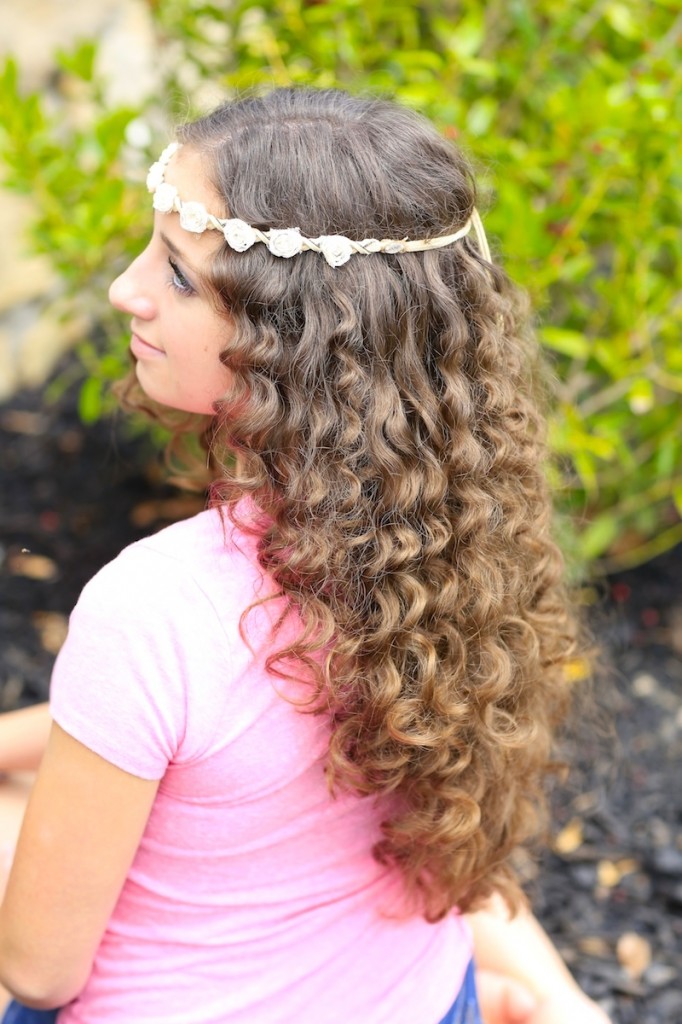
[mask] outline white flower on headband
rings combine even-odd
[[[183,229],[196,233],[201,233],[206,230],[208,222],[208,214],[204,205],[198,202],[188,201],[190,202],[183,202],[180,211],[180,224]]]
[[[162,213],[168,213],[173,212],[175,201],[178,195],[177,189],[173,186],[163,182],[156,186],[153,198],[153,208]]]
[[[154,192],[164,181],[165,169],[165,165],[160,160],[151,165],[146,180],[146,186],[149,192]]]
[[[223,232],[226,241],[231,248],[239,252],[244,252],[254,244],[257,240],[257,236],[255,230],[248,224],[242,220],[234,218],[224,221],[223,226]]]
[[[314,240],[319,247],[328,264],[332,267],[336,268],[346,263],[354,252],[350,241],[347,237],[338,235],[332,235],[330,236],[321,236]]]
[[[162,213],[180,212],[180,227],[197,235],[214,228],[221,230],[228,245],[237,252],[244,252],[257,242],[264,243],[275,257],[289,258],[311,249],[322,254],[329,265],[335,268],[344,265],[353,254],[419,252],[448,246],[466,236],[473,227],[480,254],[486,261],[491,262],[491,256],[479,212],[474,208],[466,223],[455,232],[434,238],[415,240],[366,238],[359,242],[340,235],[321,236],[316,239],[303,236],[298,228],[260,230],[237,218],[222,219],[208,212],[201,202],[181,201],[177,188],[165,181],[165,172],[171,158],[182,145],[173,141],[164,149],[159,158],[150,168],[147,177],[147,188],[153,195],[153,208]]]
[[[299,228],[291,228],[287,229],[271,229],[269,232],[268,249],[274,255],[279,257],[290,258],[302,252],[303,240]]]
[[[181,145],[176,140],[167,145],[160,155],[158,162],[165,166],[173,155],[177,152]]]

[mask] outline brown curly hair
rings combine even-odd
[[[330,714],[332,727],[327,766],[331,785],[387,797],[377,859],[400,867],[415,903],[429,920],[438,920],[454,906],[473,908],[496,889],[515,905],[519,892],[508,855],[539,828],[543,812],[542,781],[550,764],[552,735],[567,706],[566,663],[576,655],[578,626],[562,580],[563,560],[551,536],[551,504],[544,475],[545,427],[537,386],[544,377],[529,322],[527,301],[499,266],[486,262],[469,238],[433,252],[355,256],[336,270],[311,251],[290,259],[275,258],[260,244],[239,255],[224,245],[212,264],[212,282],[219,305],[234,325],[221,356],[234,381],[212,424],[213,452],[220,470],[213,500],[233,508],[236,498],[249,493],[269,524],[259,537],[259,561],[300,614],[304,628],[298,640],[272,656],[271,667],[285,675],[303,663],[313,671],[312,710]],[[467,220],[477,199],[473,173],[463,155],[419,116],[385,100],[352,97],[342,92],[284,89],[226,104],[205,118],[181,128],[179,138],[205,155],[207,172],[231,215],[263,229],[299,227],[304,235],[340,234],[350,237],[429,238],[453,232]]]

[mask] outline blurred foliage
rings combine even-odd
[[[148,204],[138,190],[129,188],[125,178],[125,132],[139,111],[127,108],[107,109],[94,71],[95,45],[89,41],[81,43],[72,53],[56,53],[61,85],[59,103],[50,107],[39,93],[23,95],[19,86],[19,71],[14,60],[9,57],[0,72],[0,180],[5,188],[31,196],[36,211],[29,238],[34,251],[47,254],[64,283],[74,314],[83,313],[95,323],[93,333],[108,340],[104,345],[85,339],[78,348],[86,373],[80,392],[80,412],[84,422],[92,422],[112,406],[107,385],[120,378],[127,363],[128,334],[124,336],[120,320],[106,302],[107,289],[117,267],[120,272],[139,247],[148,222]],[[69,382],[57,380],[53,393]]]
[[[288,84],[335,86],[392,96],[426,114],[476,157],[488,236],[513,277],[529,290],[538,313],[539,335],[555,365],[559,397],[550,435],[559,460],[554,479],[570,548],[578,561],[614,568],[638,563],[682,539],[682,166],[679,137],[682,120],[682,17],[677,0],[430,0],[276,0],[205,3],[194,0],[149,0],[162,53],[170,54],[161,91],[169,120],[199,112],[207,97]],[[83,350],[89,377],[84,386],[83,414],[91,418],[101,411],[101,382],[119,374],[125,345],[103,304],[103,284],[142,243],[149,227],[148,196],[126,185],[126,168],[141,171],[145,124],[156,123],[159,108],[103,111],[93,46],[85,43],[73,54],[58,57],[64,82],[80,96],[81,118],[67,118],[68,108],[48,114],[38,97],[22,96],[10,61],[0,84],[0,153],[7,167],[6,185],[35,195],[39,210],[33,244],[50,255],[78,298],[93,306],[112,340],[103,352],[86,345]]]

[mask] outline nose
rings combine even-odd
[[[151,320],[156,314],[156,305],[144,285],[144,277],[141,271],[141,261],[143,254],[131,263],[127,269],[112,282],[109,289],[109,301],[115,308],[142,320]]]

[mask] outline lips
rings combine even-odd
[[[155,354],[163,356],[165,354],[163,350],[153,345],[140,336],[140,335],[133,331],[131,339],[131,349],[136,356],[153,355]]]

